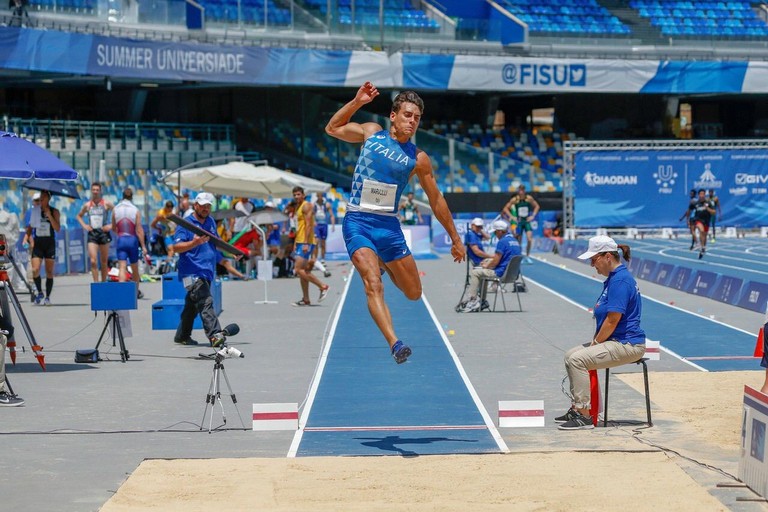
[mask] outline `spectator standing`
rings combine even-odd
[[[526,248],[526,257],[524,261],[529,264],[532,263],[530,256],[531,249],[533,244],[533,232],[532,223],[535,219],[540,209],[538,202],[529,194],[527,193],[524,185],[520,185],[517,192],[504,207],[503,214],[516,222],[515,236],[522,247],[522,235],[525,231],[527,241]]]
[[[133,193],[131,187],[123,190],[122,199],[114,208],[114,221],[117,240],[118,282],[125,282],[127,278],[127,264],[131,266],[132,279],[136,285],[137,299],[143,299],[143,294],[140,289],[139,252],[140,246],[146,260],[150,260],[145,241],[145,235],[141,221],[141,215],[137,207],[132,203]]]
[[[423,221],[419,209],[415,202],[413,192],[408,192],[405,200],[401,203],[399,208],[401,221],[404,225],[412,225],[421,224]]]
[[[311,304],[309,297],[309,284],[311,283],[318,287],[320,291],[318,302],[322,302],[327,297],[330,287],[311,273],[313,263],[312,258],[316,242],[314,232],[314,207],[306,198],[303,188],[298,186],[293,188],[293,197],[296,204],[296,214],[297,226],[294,247],[295,271],[300,280],[302,299],[294,303],[295,306],[307,306]]]
[[[112,239],[110,233],[112,226],[110,218],[114,205],[102,197],[102,185],[98,182],[94,182],[91,186],[91,199],[87,201],[77,215],[77,220],[87,233],[87,245],[93,282],[105,282],[109,271],[108,261],[110,246]],[[88,214],[88,224],[83,220],[83,216]],[[99,279],[99,269],[101,273],[101,279]]]
[[[325,264],[326,250],[326,242],[328,234],[329,219],[330,221],[331,230],[335,230],[335,217],[332,209],[326,201],[323,193],[319,192],[316,196],[316,201],[314,205],[315,212],[315,231],[318,247],[318,251],[320,259],[320,263]]]
[[[50,297],[53,289],[56,254],[56,246],[55,233],[60,231],[60,211],[50,205],[51,195],[50,191],[42,191],[40,198],[40,210],[34,209],[30,217],[30,222],[26,228],[25,243],[32,241],[33,246],[31,263],[34,283],[38,294],[34,299],[34,304],[47,306],[51,305]],[[45,295],[43,295],[41,277],[40,278],[41,265],[44,260],[46,278],[45,289]]]

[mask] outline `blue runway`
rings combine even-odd
[[[644,296],[643,304],[642,325],[649,339],[660,341],[662,347],[668,349],[687,360],[709,371],[744,370],[753,370],[756,366],[756,359],[751,357],[755,346],[756,336],[707,318],[699,316],[659,302]],[[545,262],[537,261],[535,264],[524,268],[525,277],[534,281],[569,299],[585,308],[592,308],[602,288],[601,282]],[[643,281],[639,281],[642,292]]]
[[[342,304],[329,340],[330,346],[302,416],[303,422],[288,456],[355,455],[409,455],[475,453],[499,453],[507,449],[463,373],[441,330],[436,326],[425,301],[409,301],[387,279],[385,292],[397,333],[415,351],[407,363],[398,366],[393,360],[383,337],[369,315],[361,279],[354,273],[342,298]]]

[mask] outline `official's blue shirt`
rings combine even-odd
[[[187,251],[179,254],[178,269],[178,275],[179,279],[191,276],[213,281],[215,276],[215,269],[216,265],[223,257],[217,250],[212,242],[208,242]],[[186,220],[211,233],[216,233],[216,227],[215,222],[210,216],[205,219],[205,222],[200,223],[195,214],[185,217]],[[193,240],[195,235],[190,231],[178,224],[174,236],[174,244]]]
[[[471,248],[472,245],[477,245],[480,250],[483,250],[483,240],[481,235],[477,234],[474,230],[470,229],[465,236],[465,241],[468,248],[467,252],[470,259],[475,266],[480,265],[483,259],[483,257],[476,255]]]
[[[641,308],[641,298],[636,281],[627,268],[622,264],[610,273],[604,284],[603,290],[593,310],[596,321],[596,334],[598,333],[609,312],[619,312],[622,316],[614,331],[609,337],[622,343],[639,344],[645,343],[645,334],[640,326]]]
[[[359,211],[383,215],[396,216],[400,203],[400,198],[416,165],[417,148],[411,141],[402,144],[392,137],[387,130],[382,130],[370,136],[364,143],[354,171],[347,211]]]
[[[503,276],[511,258],[521,254],[521,249],[519,244],[511,233],[508,233],[498,241],[496,247],[495,252],[501,254],[500,261],[494,270],[497,276],[499,277]]]

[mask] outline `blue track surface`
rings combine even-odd
[[[649,299],[645,296],[643,302],[642,325],[648,338],[660,341],[662,346],[710,371],[741,370],[753,370],[756,366],[755,359],[740,359],[746,356],[752,356],[756,340],[754,335]],[[549,288],[586,308],[592,308],[601,290],[601,284],[595,280],[550,264],[537,261],[534,265],[524,267],[525,276]],[[644,282],[639,281],[641,289]]]
[[[649,258],[656,261],[686,266],[699,270],[706,270],[728,275],[732,275],[746,280],[768,283],[768,242],[758,239],[721,239],[717,242],[708,244],[706,254],[703,259],[698,260],[698,252],[690,250],[690,240],[686,238],[675,240],[653,239],[625,241],[631,245],[633,257],[642,258]]]
[[[413,356],[405,364],[397,365],[389,353],[386,342],[369,315],[361,279],[355,272],[342,308],[326,363],[309,414],[296,456],[349,455],[496,453],[501,451],[484,420],[424,302],[407,300],[390,282],[386,281],[386,295],[398,335],[414,350]]]

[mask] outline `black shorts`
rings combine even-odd
[[[52,238],[35,238],[32,254],[32,258],[51,259],[56,259],[56,241]]]
[[[112,240],[111,236],[109,232],[105,232],[101,229],[94,229],[88,232],[88,243],[94,243],[98,245],[106,245],[110,244]]]

